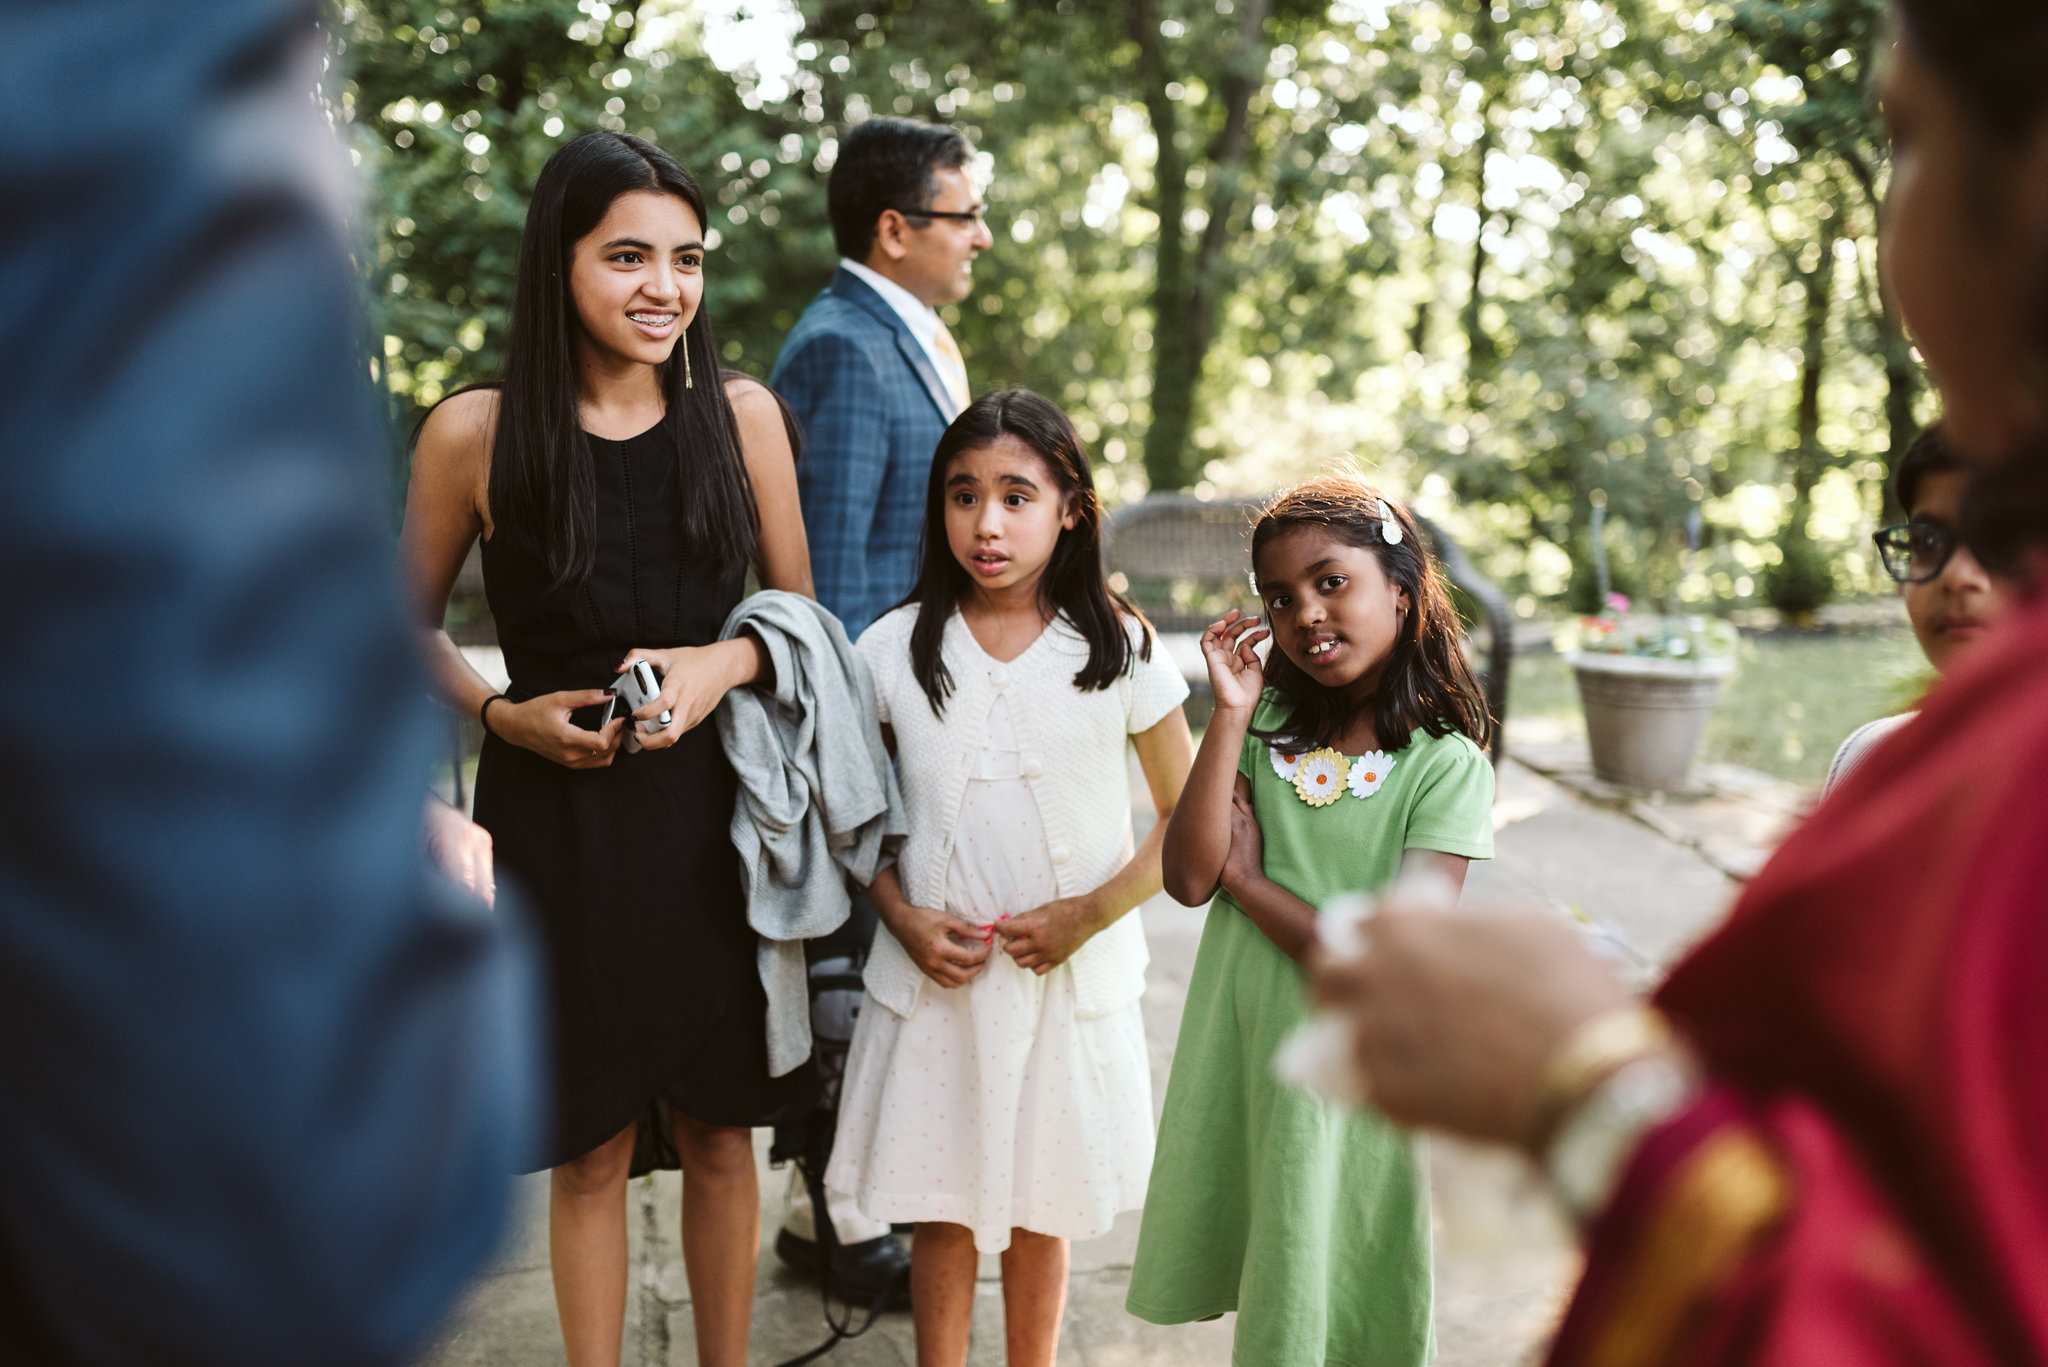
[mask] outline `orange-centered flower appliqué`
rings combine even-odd
[[[1337,801],[1344,791],[1351,761],[1333,748],[1323,747],[1303,755],[1294,769],[1292,783],[1301,799],[1313,807],[1322,807]]]
[[[1376,793],[1385,781],[1396,760],[1384,751],[1375,750],[1351,760],[1348,776],[1348,788],[1358,798],[1367,798]]]

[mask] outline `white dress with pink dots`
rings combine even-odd
[[[925,982],[908,1019],[867,998],[852,1042],[828,1186],[853,1195],[863,1213],[880,1220],[949,1222],[967,1226],[983,1253],[1008,1248],[1012,1227],[1078,1240],[1105,1234],[1118,1213],[1142,1207],[1153,1151],[1152,1094],[1140,1005],[1134,1001],[1097,1019],[1077,1019],[1074,973],[1069,962],[1042,976],[1019,966],[998,948],[976,979],[956,990]],[[960,811],[946,882],[946,909],[980,927],[1057,899],[1054,868],[1039,807],[1023,773],[1019,742],[1005,701],[997,699]]]

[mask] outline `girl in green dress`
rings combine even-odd
[[[1482,749],[1489,727],[1483,696],[1460,651],[1457,618],[1409,512],[1353,475],[1319,478],[1280,495],[1254,528],[1252,558],[1264,619],[1228,614],[1201,638],[1217,706],[1164,841],[1165,889],[1187,906],[1211,901],[1175,1053],[1126,1308],[1151,1323],[1183,1323],[1236,1311],[1234,1367],[1418,1367],[1433,1356],[1431,1226],[1421,1143],[1372,1110],[1336,1107],[1279,1083],[1271,1065],[1281,1041],[1309,1011],[1301,962],[1314,943],[1316,908],[1338,892],[1377,889],[1405,870],[1434,869],[1461,886],[1468,860],[1491,857],[1493,774]],[[1270,635],[1273,648],[1263,666],[1253,647]]]

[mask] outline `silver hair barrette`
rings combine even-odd
[[[1401,544],[1404,535],[1399,524],[1394,518],[1391,508],[1385,499],[1378,499],[1378,509],[1381,520],[1380,526],[1383,542],[1389,546]]]

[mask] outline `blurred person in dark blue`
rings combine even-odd
[[[530,1156],[539,1104],[530,956],[506,920],[428,869],[420,808],[437,729],[395,589],[387,485],[339,211],[347,188],[339,151],[312,102],[320,57],[312,5],[228,0],[203,5],[10,3],[0,11],[0,607],[0,1357],[10,1364],[367,1367],[411,1356],[499,1236],[509,1172]],[[445,812],[429,838],[464,849],[463,823]]]

